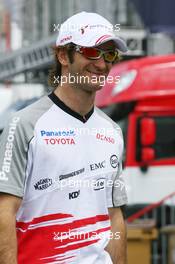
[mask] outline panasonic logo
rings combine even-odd
[[[54,131],[49,131],[41,130],[40,132],[42,137],[45,136],[49,137],[58,136],[58,137],[63,136],[75,136],[75,131],[73,130],[68,130]]]
[[[13,153],[12,154],[13,148],[14,136],[16,129],[17,123],[19,122],[20,118],[18,117],[14,117],[9,125],[9,130],[8,134],[7,141],[5,148],[5,152],[3,161],[2,166],[2,171],[0,171],[0,180],[7,181],[8,181],[7,173],[11,172],[10,171],[11,162]]]

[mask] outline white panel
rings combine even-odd
[[[175,166],[155,166],[153,167],[149,167],[147,172],[143,173],[138,167],[129,167],[125,168],[124,173],[124,177],[127,189],[128,196],[129,200],[129,204],[140,203],[151,203],[156,202],[162,199],[175,191]]]

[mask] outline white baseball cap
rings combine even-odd
[[[113,40],[116,45],[116,48],[122,52],[126,52],[127,51],[127,47],[125,41],[115,35],[113,25],[107,20],[103,17],[96,13],[81,12],[74,15],[69,18],[62,24],[61,25],[58,36],[56,42],[56,46],[63,46],[70,43],[73,43],[80,46],[88,47],[92,47],[97,46],[110,40]]]

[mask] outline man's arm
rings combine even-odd
[[[110,220],[111,220],[111,231],[113,235],[111,236],[114,238],[111,238],[106,248],[105,249],[110,255],[113,262],[113,264],[126,264],[127,262],[127,244],[126,231],[126,227],[122,212],[121,208],[119,207],[115,207],[117,208],[108,208]]]
[[[21,201],[21,199],[15,196],[2,193],[0,193],[0,263],[3,264],[17,264],[17,249],[16,228],[16,213],[20,205]]]

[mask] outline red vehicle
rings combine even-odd
[[[116,76],[120,76],[120,82],[116,83],[115,81],[106,83],[101,91],[97,93],[96,100],[97,106],[101,108],[115,121],[122,127],[125,140],[124,167],[124,176],[128,192],[129,204],[149,204],[160,200],[171,193],[175,191],[175,55],[168,55],[164,56],[155,56],[123,62],[118,64],[112,68],[110,75],[116,80]]]

